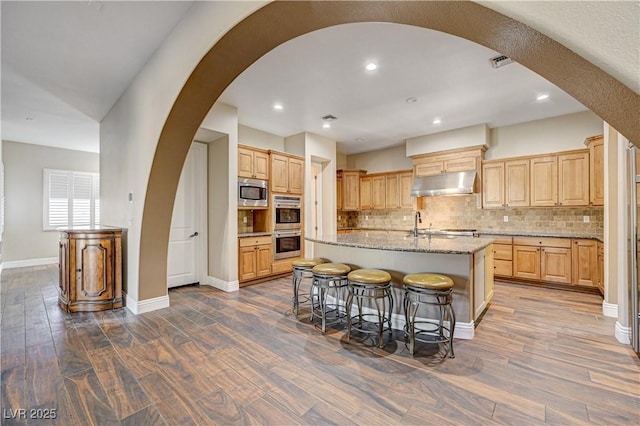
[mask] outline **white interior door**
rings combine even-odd
[[[207,240],[201,225],[201,218],[205,217],[206,212],[202,211],[201,204],[203,188],[206,181],[206,145],[199,143],[193,143],[188,154],[183,168],[178,187],[172,217],[168,250],[167,280],[169,288],[189,284],[200,282],[201,276],[199,270],[204,258],[203,253],[202,242]],[[206,188],[204,192],[206,198]]]

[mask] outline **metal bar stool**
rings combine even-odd
[[[406,319],[405,331],[407,338],[409,351],[413,356],[416,341],[435,343],[445,343],[450,358],[454,358],[453,343],[453,336],[455,328],[455,314],[452,307],[453,280],[448,276],[432,273],[407,274],[403,279],[405,292],[404,299],[405,321]],[[415,320],[419,305],[434,306],[439,314],[437,321],[429,320]]]
[[[299,310],[299,305],[309,302],[309,297],[304,296],[302,300],[300,298],[300,286],[303,278],[312,278],[312,268],[317,265],[324,263],[324,260],[319,258],[300,258],[295,260],[292,262],[293,270],[292,274],[293,306],[293,312],[297,318]]]
[[[347,275],[351,270],[349,266],[343,264],[333,263],[324,263],[314,266],[312,269],[313,276],[310,293],[311,305],[311,321],[313,321],[315,315],[320,316],[322,333],[326,333],[326,326],[336,324],[342,321],[346,315],[344,305],[340,304],[344,298],[343,292],[347,285]],[[329,293],[333,293],[332,297]]]
[[[393,309],[393,299],[391,289],[391,275],[385,271],[374,269],[360,269],[348,273],[348,294],[346,302],[346,306],[349,313],[347,323],[347,340],[350,340],[352,329],[368,335],[378,335],[378,347],[384,347],[383,333],[387,330],[391,333],[391,316]],[[363,305],[364,301],[374,301],[376,312],[369,313],[363,312]],[[356,315],[351,316],[354,300],[357,306],[358,311]]]

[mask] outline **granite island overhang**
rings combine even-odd
[[[402,300],[404,296],[402,280],[405,275],[411,273],[426,272],[440,273],[450,277],[454,280],[453,300],[456,322],[454,338],[473,339],[476,324],[484,311],[488,306],[493,295],[493,239],[469,237],[448,238],[423,236],[415,237],[407,233],[395,232],[353,232],[347,234],[306,237],[313,245],[313,256],[323,258],[332,262],[348,264],[352,269],[365,268],[384,269],[392,275],[395,302],[392,318],[392,327],[398,329],[403,329],[405,323]],[[427,318],[431,316],[427,310],[417,312],[419,317]]]

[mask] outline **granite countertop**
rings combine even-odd
[[[589,239],[594,239],[603,242],[603,235],[593,233],[565,232],[551,232],[533,231],[487,230],[480,229],[475,232],[476,235],[516,236],[527,237],[545,237],[566,238]],[[340,228],[338,231],[346,230],[360,232],[376,232],[380,233],[389,232],[411,232],[411,229],[389,229],[383,228],[374,229],[362,228]]]
[[[430,238],[423,236],[416,238],[410,235],[387,234],[379,232],[359,232],[355,233],[322,236],[315,238],[307,237],[305,240],[332,245],[394,251],[402,251],[447,254],[472,254],[486,247],[494,241],[489,238],[466,237],[448,238],[434,237]]]
[[[269,232],[250,232],[248,233],[238,233],[238,238],[251,237],[266,236],[270,236],[273,234]]]

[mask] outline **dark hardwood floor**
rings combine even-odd
[[[190,286],[170,291],[171,308],[135,316],[126,309],[93,313],[66,314],[57,305],[57,266],[3,270],[1,277],[1,316],[2,424],[125,425],[240,424],[439,425],[496,424],[519,425],[558,424],[637,425],[640,421],[640,362],[629,346],[620,345],[613,336],[614,320],[601,315],[601,299],[596,295],[497,283],[493,302],[477,329],[474,340],[455,340],[456,358],[443,361],[436,348],[422,344],[414,357],[409,355],[399,330],[383,350],[345,341],[343,330],[332,330],[323,336],[306,318],[296,319],[290,312],[290,280],[281,278],[228,294],[206,286]],[[52,420],[29,418],[43,416],[55,409],[56,418]]]

